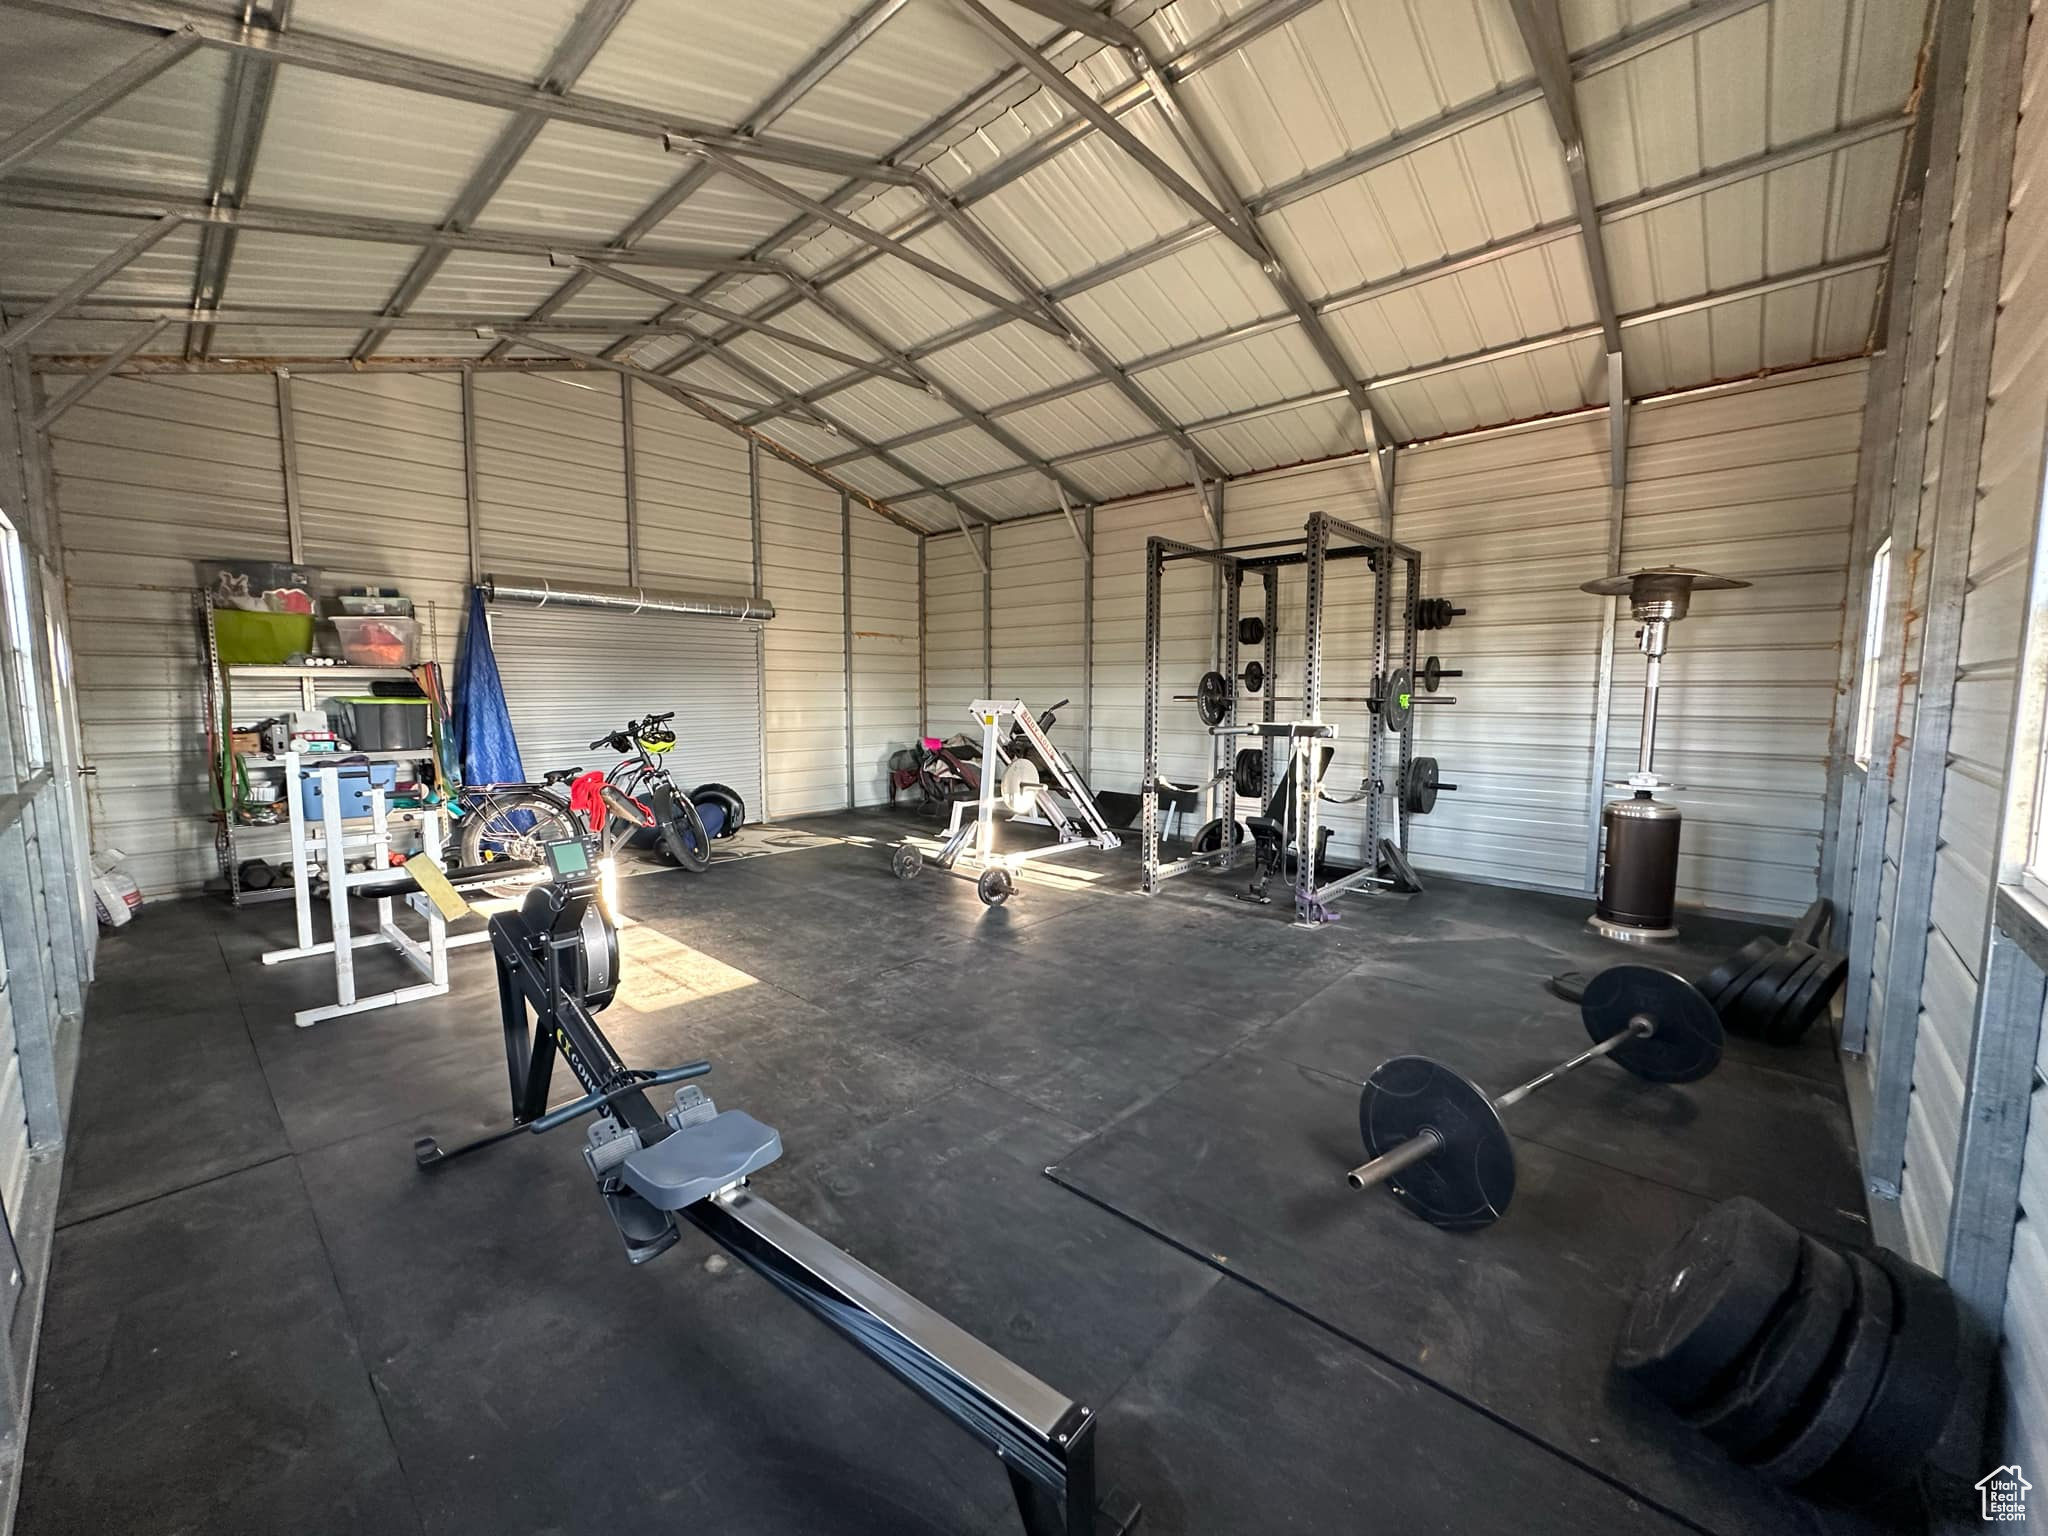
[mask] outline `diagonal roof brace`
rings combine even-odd
[[[0,173],[50,146],[198,49],[203,41],[192,27],[183,24],[160,38],[157,42],[0,141]]]

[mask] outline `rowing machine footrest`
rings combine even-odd
[[[626,1184],[656,1209],[670,1211],[683,1209],[778,1159],[782,1150],[779,1133],[742,1111],[727,1109],[712,1118],[677,1131],[626,1158],[622,1171]]]

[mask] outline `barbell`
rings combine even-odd
[[[1383,1182],[1408,1210],[1441,1229],[1467,1230],[1489,1225],[1505,1214],[1515,1192],[1515,1150],[1499,1116],[1532,1093],[1590,1062],[1606,1056],[1645,1082],[1685,1083],[1707,1076],[1720,1062],[1724,1036],[1718,1014],[1691,983],[1672,973],[1648,966],[1620,965],[1602,972],[1588,983],[1579,1008],[1593,1046],[1494,1098],[1473,1082],[1442,1062],[1420,1055],[1398,1055],[1381,1064],[1361,1088],[1359,1130],[1369,1159],[1345,1175],[1350,1186],[1360,1191]]]

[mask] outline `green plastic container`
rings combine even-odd
[[[313,615],[215,608],[213,616],[216,642],[222,665],[284,665],[293,654],[310,654],[313,648],[314,620]]]

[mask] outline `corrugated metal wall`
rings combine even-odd
[[[1038,520],[992,531],[991,602],[992,697],[1019,697],[1038,713],[1065,699],[1054,729],[1055,740],[1077,765],[1086,742],[1083,609],[1087,577],[1081,549],[1064,518]]]
[[[287,390],[304,552],[326,585],[395,584],[423,603],[423,644],[446,664],[456,655],[470,562],[460,375],[341,374],[126,376],[104,382],[50,431],[77,659],[79,697],[95,847],[120,846],[147,894],[196,889],[215,874],[203,729],[201,642],[193,604],[194,560],[224,556],[288,559],[291,541],[278,394]],[[513,574],[624,581],[628,574],[625,428],[615,379],[483,373],[473,382],[482,563]],[[843,806],[846,798],[844,615],[839,494],[767,457],[761,497],[767,588],[783,616],[765,625],[772,747],[785,769],[768,787],[767,812],[780,816]],[[639,577],[650,585],[729,592],[753,590],[753,524],[746,443],[650,390],[634,389],[632,463]],[[855,507],[855,670],[860,798],[886,799],[882,764],[916,734],[916,536]],[[291,702],[244,691],[244,712]]]
[[[1673,637],[1658,768],[1687,787],[1674,796],[1689,814],[1680,900],[1714,908],[1777,914],[1797,912],[1814,897],[1865,370],[1852,362],[1670,399],[1636,411],[1624,532],[1624,564],[1693,563],[1753,581],[1748,591],[1706,594]],[[1417,864],[1464,877],[1575,891],[1585,888],[1602,603],[1577,588],[1605,571],[1610,515],[1607,420],[1597,415],[1403,449],[1396,465],[1395,536],[1422,551],[1425,595],[1447,595],[1470,611],[1449,629],[1419,636],[1419,651],[1467,674],[1443,687],[1459,704],[1415,712],[1416,752],[1436,756],[1457,790],[1412,825]],[[1094,594],[1094,780],[1101,789],[1134,789],[1142,768],[1143,545],[1153,533],[1200,545],[1210,540],[1191,491],[1098,508]],[[1187,562],[1167,567],[1162,772],[1170,779],[1201,782],[1211,770],[1211,740],[1185,695],[1212,664],[1216,599],[1208,566]],[[1378,517],[1367,468],[1354,460],[1254,476],[1228,483],[1223,528],[1228,544],[1296,537],[1315,509],[1372,528]],[[978,676],[979,576],[957,536],[929,540],[931,609],[927,657],[935,722]],[[1333,565],[1326,602],[1325,695],[1363,695],[1371,689],[1370,575],[1364,562]],[[993,642],[1000,681],[1006,655],[1042,655],[1059,591],[1006,603],[1005,547],[1028,527],[1048,552],[1074,548],[1064,522],[1050,518],[997,534]],[[1634,765],[1642,662],[1626,620],[1617,627],[1609,774]],[[1280,717],[1299,711],[1304,582],[1298,569],[1281,575]],[[1356,789],[1373,720],[1361,702],[1335,699],[1324,710],[1342,732],[1328,782],[1333,794]],[[1338,857],[1360,857],[1361,807],[1326,805]],[[1245,587],[1246,612],[1263,603],[1256,580]]]
[[[1641,407],[1632,416],[1623,568],[1675,563],[1750,580],[1746,590],[1700,593],[1688,618],[1675,626],[1663,672],[1656,770],[1683,787],[1668,796],[1686,813],[1679,899],[1710,908],[1759,913],[1797,914],[1816,894],[1867,368],[1858,362]],[[1611,776],[1633,767],[1639,743],[1643,664],[1624,603],[1615,635],[1616,664],[1607,762]]]
[[[982,569],[964,536],[929,537],[926,542],[924,661],[926,676],[925,732],[943,739],[970,728],[969,704],[985,694],[984,651],[984,581]]]
[[[1990,747],[1984,714],[1993,709],[2001,676],[2010,688],[2026,620],[2028,536],[2040,514],[2044,432],[2048,425],[2048,285],[2041,281],[2041,261],[2048,256],[2048,189],[2039,184],[2048,167],[2048,112],[2024,109],[2017,126],[2013,181],[1981,472],[1965,612],[1957,726],[1971,752],[1967,765],[1953,740],[1957,766],[1948,788],[1974,823],[1982,823],[1978,760]],[[2048,1466],[2048,1096],[2040,1091],[2048,1076],[2048,1030],[2043,1030],[2037,1055],[2013,1251],[2006,1293],[2003,1351],[2006,1450],[2025,1465]],[[2048,32],[2037,26],[2030,35],[2022,100],[2037,107],[2048,87]],[[1987,881],[1997,873],[1989,842],[1972,872]],[[1963,814],[1944,832],[1961,841]],[[1972,695],[1967,722],[1960,704],[1964,688]],[[1942,906],[1961,915],[1953,892]]]
[[[919,735],[919,647],[918,538],[914,533],[854,510],[850,527],[853,661],[854,757],[854,803],[868,807],[889,802],[889,758]]]
[[[55,422],[51,434],[58,510],[77,663],[81,729],[86,757],[98,770],[88,789],[95,848],[118,847],[129,855],[128,869],[148,895],[196,887],[215,873],[204,734],[201,638],[193,607],[195,560],[227,555],[284,560],[289,554],[275,380],[269,376],[208,375],[178,378],[111,378]]]
[[[770,816],[786,817],[847,807],[845,627],[840,495],[772,456],[759,457],[764,592],[776,605],[777,617],[764,627],[765,653],[767,802]]]
[[[1961,623],[1929,906],[1893,934],[1893,942],[1925,942],[1898,1207],[1916,1260],[1938,1269],[1944,1264],[1969,1056],[1984,962],[2019,653],[2023,637],[2028,555],[2039,506],[2044,424],[2048,424],[2048,380],[2042,376],[2041,354],[2048,337],[2048,312],[2034,268],[2046,215],[2030,182],[2048,164],[2041,125],[2021,116],[2004,242],[1990,257],[2003,261],[1982,440],[1968,440],[1949,382],[1959,355],[1961,271],[1971,256],[1966,235],[1981,157],[2005,154],[2012,120],[1987,121],[1975,98],[1987,85],[1987,61],[2013,42],[1979,36],[1974,45],[1952,210],[1937,210],[1951,221],[1916,560],[1916,590],[1905,655],[1918,657],[1923,594],[1933,576],[1937,502],[1945,479],[1967,474],[1976,490],[1959,526],[1939,535],[1968,540]],[[2022,100],[2038,91],[2046,67],[2038,37],[2028,56]],[[1911,788],[1898,773],[1891,782],[1895,816]],[[1910,738],[1916,716],[1902,708],[1899,735]]]

